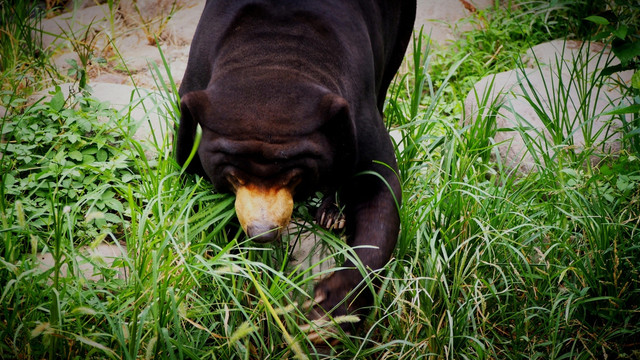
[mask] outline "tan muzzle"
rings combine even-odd
[[[271,242],[279,239],[283,230],[288,224],[290,220],[293,208],[293,197],[291,191],[287,188],[272,189],[248,185],[236,187],[236,193],[235,208],[238,219],[245,233],[254,241],[262,243]]]

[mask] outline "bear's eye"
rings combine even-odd
[[[297,174],[292,175],[287,182],[286,186],[290,188],[293,188],[297,186],[302,180],[302,175],[299,173],[295,173]]]
[[[238,186],[243,186],[245,185],[245,181],[236,176],[232,174],[227,174],[226,177],[228,182],[235,188],[240,187]]]

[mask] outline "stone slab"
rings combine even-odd
[[[496,119],[497,132],[494,139],[498,153],[508,167],[517,169],[521,174],[536,170],[537,158],[544,154],[553,156],[555,152],[570,148],[578,153],[588,146],[595,150],[594,154],[612,154],[620,149],[620,133],[616,131],[621,125],[614,117],[603,115],[619,104],[628,103],[616,82],[625,77],[631,78],[626,74],[617,74],[600,86],[591,83],[591,74],[617,62],[603,45],[579,46],[571,42],[566,49],[557,41],[536,46],[523,58],[531,67],[516,69],[488,76],[480,80],[466,98],[464,123],[468,125],[480,116],[487,116],[490,106],[499,109]],[[571,142],[550,146],[552,135],[545,123],[545,117],[540,112],[567,125],[562,132],[565,138],[571,138]],[[594,155],[591,162],[596,163],[600,158]],[[525,95],[534,101],[526,101]],[[584,89],[592,89],[588,94]]]

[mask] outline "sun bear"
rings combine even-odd
[[[300,1],[278,0],[208,0],[193,38],[186,71],[179,90],[181,113],[177,134],[177,160],[182,166],[191,154],[198,125],[202,129],[201,141],[186,171],[207,177],[217,190],[236,193],[235,207],[238,219],[246,234],[256,242],[276,241],[290,220],[295,201],[306,199],[317,190],[327,195],[317,212],[316,221],[326,228],[344,228],[348,241],[363,265],[370,271],[382,268],[391,257],[399,233],[401,194],[394,149],[382,119],[382,111],[388,87],[400,65],[413,29],[417,2],[401,0],[316,0]],[[363,314],[372,301],[372,293],[363,290],[338,306],[348,294],[362,282],[364,276],[348,260],[344,268],[321,281],[314,288],[317,304],[314,309],[315,316]],[[337,192],[344,207],[343,212],[334,204]]]

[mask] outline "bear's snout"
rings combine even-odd
[[[254,241],[262,243],[271,242],[280,239],[283,230],[289,223],[293,209],[293,196],[291,190],[287,188],[266,188],[250,185],[245,186],[240,186],[235,189],[236,194],[235,209],[240,224],[247,235]]]

